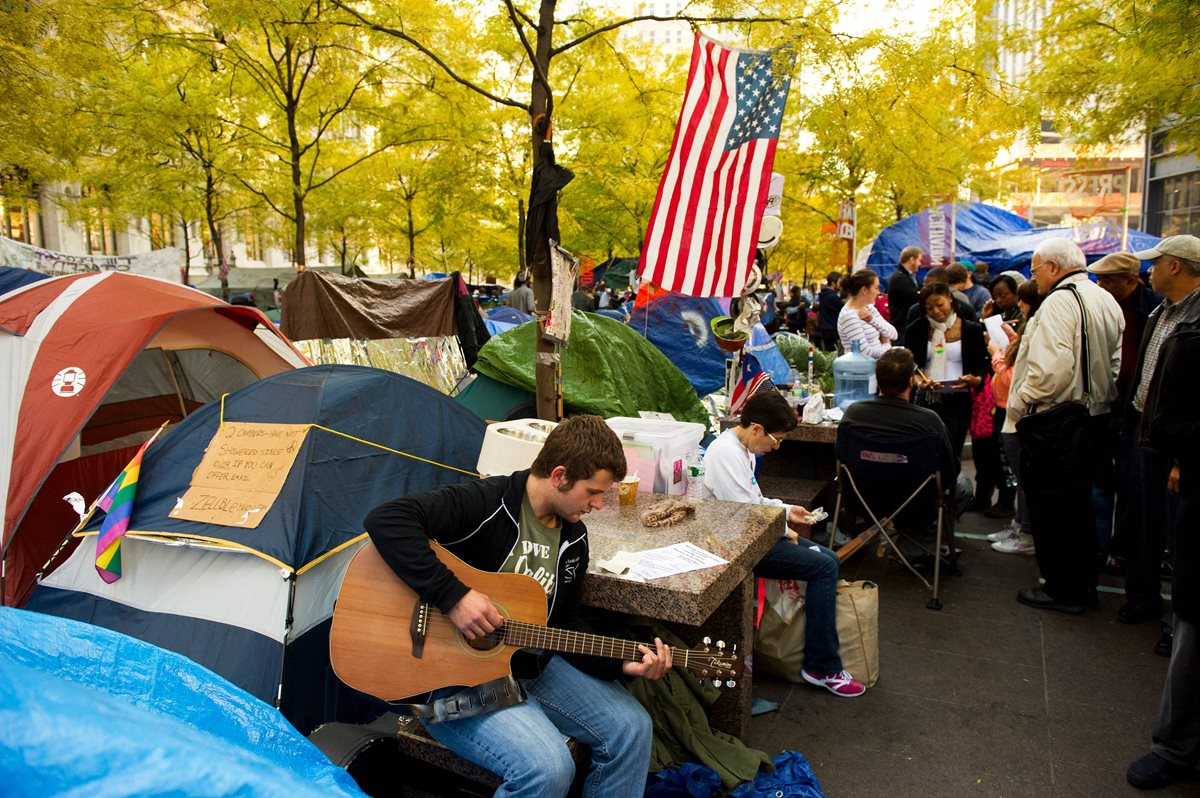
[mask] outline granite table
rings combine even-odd
[[[588,606],[661,620],[690,647],[699,644],[704,636],[736,646],[739,654],[749,655],[753,650],[755,587],[752,569],[784,533],[784,513],[779,507],[706,500],[691,500],[697,513],[687,521],[667,527],[645,528],[639,516],[666,496],[639,492],[636,506],[619,507],[614,490],[608,497],[603,508],[584,517],[590,540],[590,570],[583,586],[583,603]],[[611,558],[619,551],[633,552],[665,546],[688,541],[726,560],[727,564],[643,582],[598,572],[597,561]],[[727,689],[708,711],[711,726],[741,738],[748,732],[753,683],[748,671],[734,688]]]

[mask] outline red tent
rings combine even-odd
[[[0,397],[0,499],[3,605],[23,604],[33,579],[79,518],[64,497],[77,491],[89,504],[109,485],[138,448],[163,422],[176,423],[198,407],[263,377],[310,363],[256,308],[232,306],[192,288],[149,277],[115,271],[66,276],[34,283],[0,297],[0,373],[5,375]]]

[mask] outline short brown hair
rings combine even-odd
[[[572,417],[562,421],[551,431],[531,467],[531,472],[534,477],[547,478],[557,466],[565,466],[567,483],[572,484],[581,479],[591,479],[599,470],[608,470],[616,481],[626,476],[626,458],[619,438],[600,416],[585,415]]]
[[[946,274],[950,284],[951,285],[965,284],[969,279],[969,273],[965,266],[960,263],[954,263],[946,267]]]
[[[899,262],[902,264],[914,256],[920,258],[922,258],[924,254],[923,250],[917,246],[909,246],[902,250],[899,257]]]

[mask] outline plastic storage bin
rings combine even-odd
[[[628,473],[638,475],[640,479],[639,491],[682,496],[686,491],[687,479],[684,468],[684,460],[690,452],[699,446],[705,431],[704,424],[622,417],[607,419],[608,424],[620,438],[626,455]]]

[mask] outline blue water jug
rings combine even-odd
[[[843,410],[854,402],[872,398],[874,377],[876,364],[875,360],[861,353],[859,341],[853,340],[851,346],[851,350],[835,359],[832,367],[835,386],[834,404]]]

